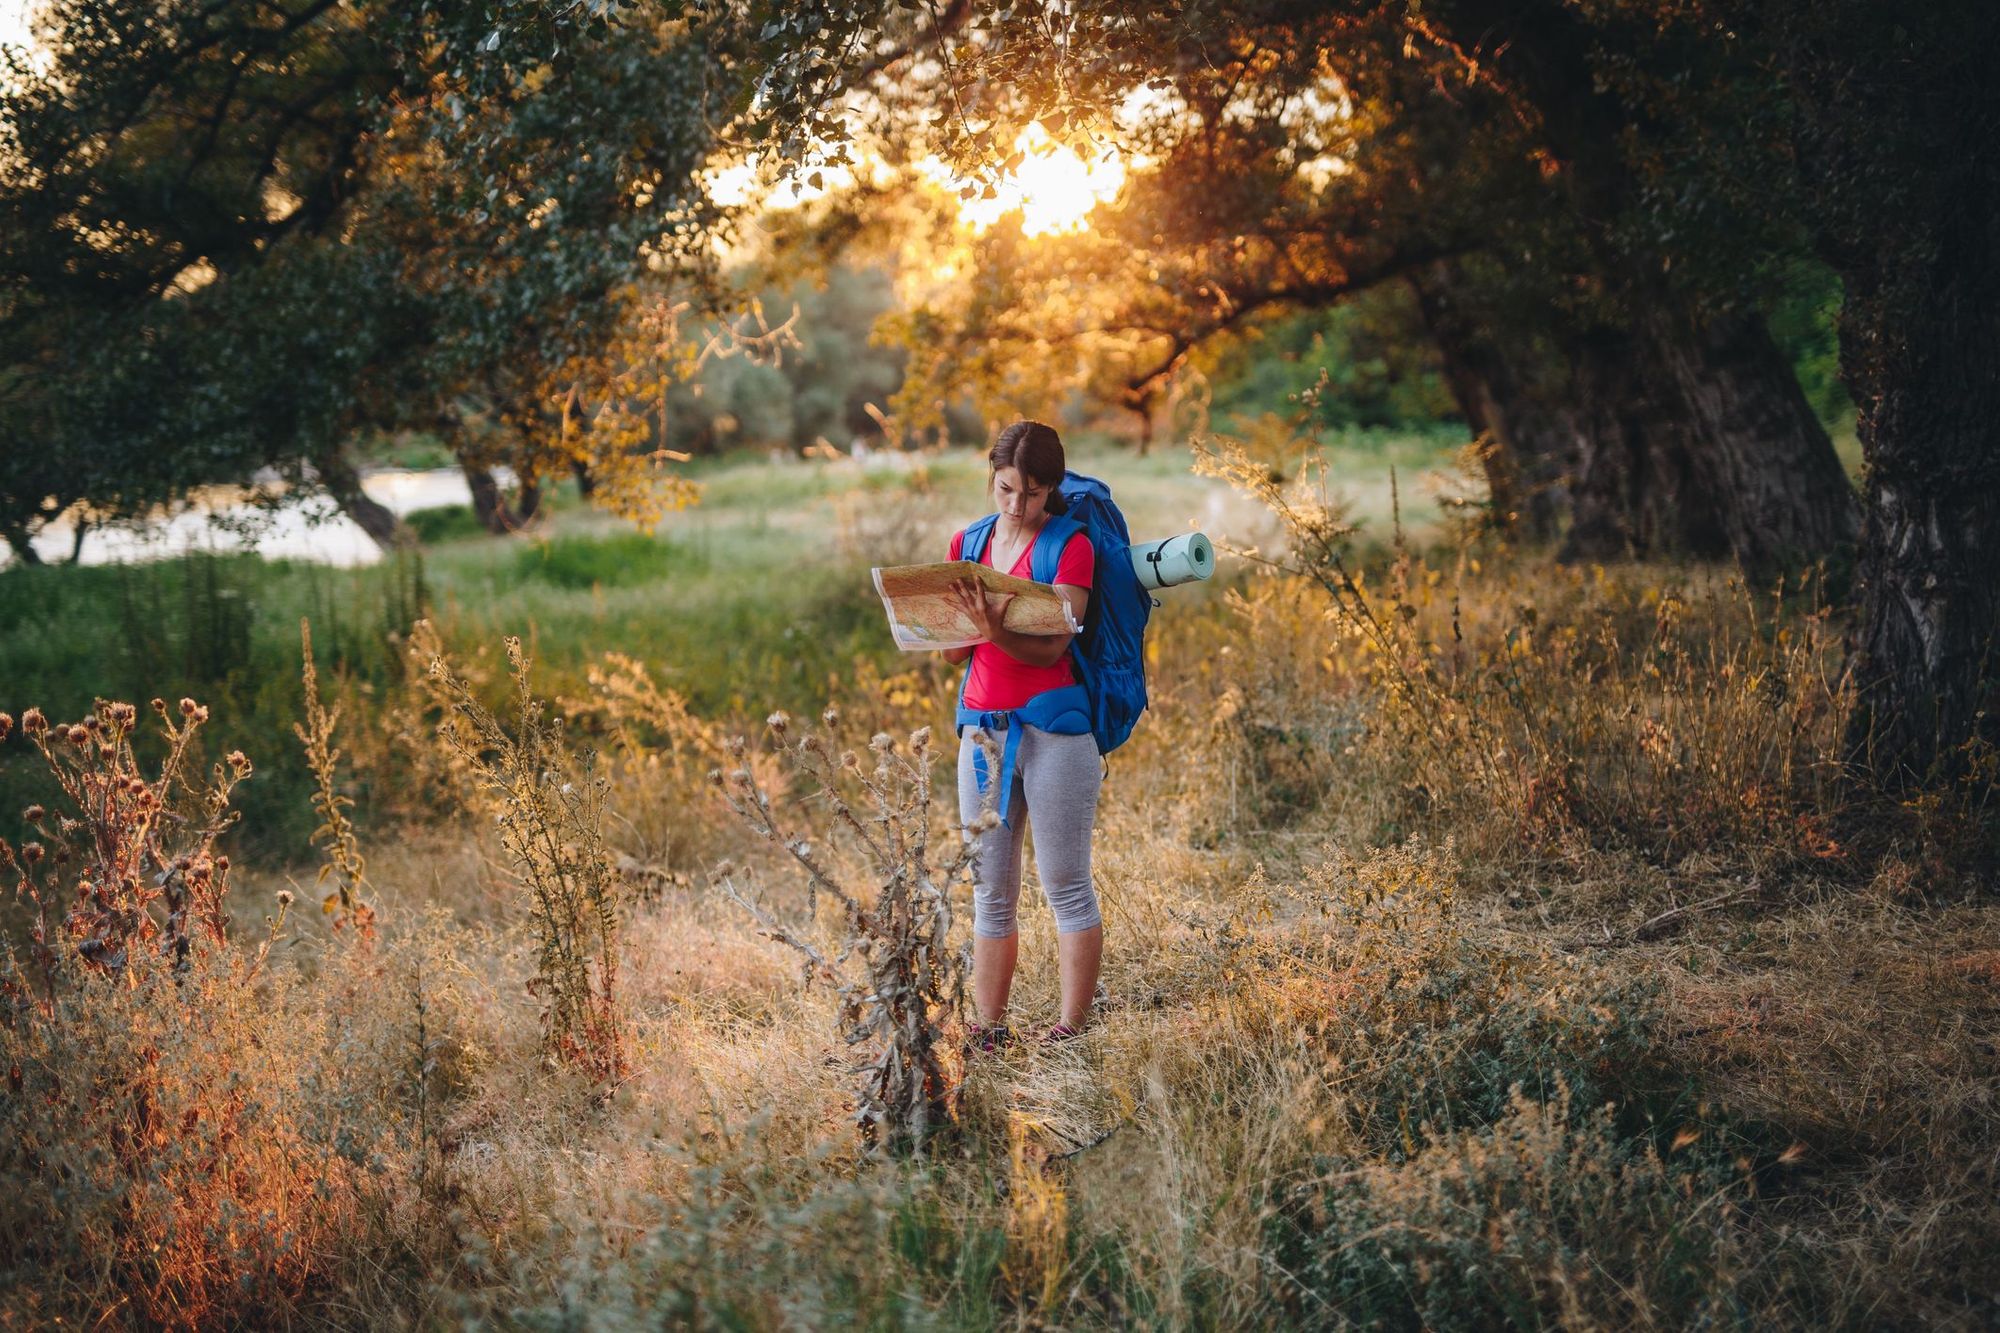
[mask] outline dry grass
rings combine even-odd
[[[195,931],[185,972],[116,986],[58,931],[59,1003],[14,967],[0,1036],[15,1082],[3,1130],[6,1321],[564,1326],[1396,1327],[1974,1324],[1992,1313],[2000,1079],[2000,917],[1990,894],[1991,815],[1969,790],[1900,806],[1843,781],[1837,623],[1810,602],[1686,571],[1562,569],[1477,549],[1354,569],[1334,506],[1321,506],[1276,570],[1244,580],[1210,614],[1163,617],[1155,635],[1155,713],[1110,764],[1096,859],[1109,943],[1102,1022],[1073,1044],[946,1062],[954,1120],[920,1162],[870,1156],[855,1131],[851,995],[799,981],[795,959],[714,887],[721,857],[739,891],[834,960],[846,909],[810,901],[780,849],[748,840],[702,781],[709,767],[741,768],[839,886],[880,884],[824,800],[766,744],[742,752],[637,661],[607,658],[563,712],[603,752],[601,804],[557,841],[602,857],[598,892],[616,916],[585,979],[614,976],[622,1078],[588,1079],[543,1060],[547,998],[527,991],[548,936],[500,824],[507,797],[366,848],[377,943],[288,919],[267,957],[255,926],[283,875],[237,872],[227,941]],[[840,693],[850,725],[900,735],[936,720],[950,683],[931,667],[887,677],[861,664]],[[412,770],[442,784],[491,766],[504,747],[438,749],[436,681],[385,704]],[[1017,1006],[1031,1019],[1055,1009],[1055,933],[1045,911],[1025,912]],[[919,1016],[950,1030],[934,993]]]

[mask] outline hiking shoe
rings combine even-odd
[[[1060,1023],[1047,1030],[1041,1039],[1041,1044],[1045,1047],[1060,1045],[1083,1035],[1082,1029]]]
[[[974,1023],[968,1026],[965,1041],[965,1050],[969,1053],[992,1054],[1013,1043],[1013,1034],[1005,1024],[986,1025]]]

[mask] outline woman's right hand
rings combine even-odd
[[[989,642],[993,641],[1002,627],[1005,608],[1016,594],[990,594],[977,581],[967,579],[954,582],[952,591],[959,608],[973,624],[982,638]]]

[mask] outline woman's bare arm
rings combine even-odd
[[[1055,635],[1029,635],[1005,628],[1001,622],[1005,606],[1011,595],[989,596],[979,585],[968,582],[958,586],[961,604],[988,641],[1019,661],[1038,667],[1050,666],[1061,660],[1074,636],[1066,633]],[[1075,585],[1057,584],[1055,588],[1068,604],[1075,622],[1081,624],[1088,605],[1089,589]],[[947,661],[959,661],[964,659],[947,652]],[[969,656],[970,648],[955,651]]]

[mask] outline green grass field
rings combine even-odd
[[[216,744],[243,747],[261,765],[258,781],[245,788],[246,838],[262,852],[302,857],[313,820],[304,798],[308,781],[289,727],[298,715],[299,619],[311,618],[320,669],[364,699],[402,678],[395,643],[421,613],[430,615],[453,647],[489,657],[506,634],[529,642],[553,693],[579,692],[585,665],[612,650],[643,659],[705,716],[751,721],[775,707],[814,712],[857,659],[892,673],[899,665],[866,571],[869,565],[943,558],[951,530],[985,511],[983,461],[966,451],[876,468],[761,453],[695,460],[685,471],[703,486],[702,500],[646,534],[580,503],[569,485],[557,490],[539,526],[523,536],[497,539],[479,530],[466,509],[419,511],[412,524],[428,540],[420,555],[353,570],[243,556],[202,556],[134,566],[0,569],[0,709],[40,706],[54,718],[81,716],[94,698],[196,697],[213,706]],[[1072,463],[1109,481],[1137,532],[1164,535],[1196,527],[1252,545],[1270,537],[1269,518],[1221,483],[1192,477],[1186,449],[1163,449],[1148,458],[1085,440]],[[1404,522],[1419,530],[1436,516],[1415,474],[1449,461],[1449,446],[1432,437],[1393,438],[1350,432],[1328,447],[1328,475],[1378,542],[1389,535],[1391,462],[1401,469]],[[39,775],[19,736],[0,746],[0,806],[24,803]],[[1199,590],[1175,594],[1183,603],[1210,595]]]

